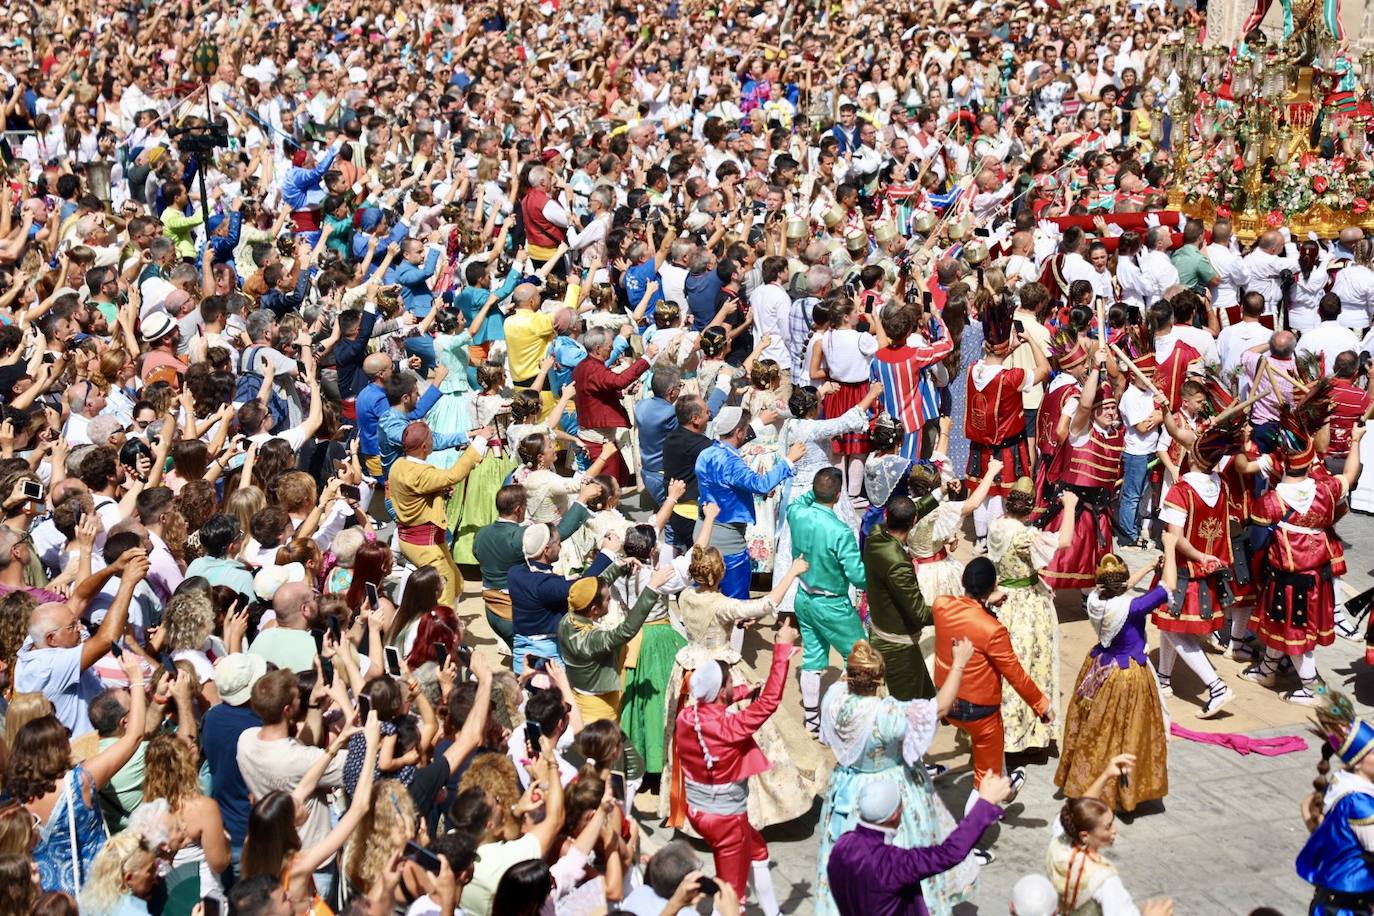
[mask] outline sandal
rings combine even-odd
[[[1018,767],[1009,772],[1009,780],[1011,784],[1011,792],[1002,804],[1004,808],[1015,800],[1026,780],[1026,774],[1024,768]]]
[[[946,765],[936,763],[922,762],[928,779],[933,780],[939,779],[949,771]]]
[[[975,848],[970,854],[981,867],[989,865],[996,861],[995,855],[989,850]]]
[[[1171,683],[1171,676],[1168,675],[1156,674],[1157,682],[1160,694],[1164,697],[1173,697],[1173,693]]]
[[[1235,697],[1235,693],[1219,678],[1209,685],[1209,694],[1205,705],[1197,714],[1199,718],[1206,719],[1211,718],[1218,714],[1225,705],[1229,704]]]

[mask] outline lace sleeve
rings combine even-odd
[[[962,515],[963,501],[941,503],[938,507],[932,533],[932,543],[937,548],[953,537],[962,527]]]
[[[937,705],[934,699],[918,699],[908,702],[906,710],[906,731],[903,741],[903,758],[909,765],[916,765],[920,762],[933,741],[938,723]]]
[[[1034,569],[1041,570],[1047,568],[1057,551],[1058,532],[1038,531],[1031,535],[1029,546],[1029,551],[1031,563]]]

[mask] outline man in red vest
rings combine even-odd
[[[544,166],[535,166],[529,173],[530,188],[522,198],[520,204],[526,239],[526,247],[535,266],[540,267],[547,261],[557,256],[557,249],[566,241],[570,218],[568,212],[561,203],[548,192],[552,178]]]

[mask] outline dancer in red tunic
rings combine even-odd
[[[981,543],[986,540],[989,523],[1002,514],[1001,497],[1010,491],[1019,477],[1028,476],[1031,471],[1022,394],[1028,388],[1041,384],[1048,378],[1050,369],[1046,356],[1033,339],[1020,337],[1013,326],[1011,304],[1003,298],[986,308],[982,317],[984,336],[984,356],[970,365],[966,388],[965,434],[969,442],[968,478],[971,488],[981,483],[991,458],[1002,461],[1001,471],[992,487],[990,498],[974,511],[975,532]],[[1029,347],[1035,364],[1031,371],[1005,365],[1011,353],[1021,346]]]
[[[1209,692],[1199,717],[1212,718],[1235,696],[1216,672],[1199,644],[1199,638],[1221,629],[1226,620],[1226,610],[1235,602],[1232,587],[1232,556],[1227,502],[1220,473],[1241,441],[1243,421],[1238,412],[1194,435],[1188,449],[1190,469],[1170,488],[1158,517],[1177,538],[1174,549],[1178,572],[1178,587],[1167,606],[1154,611],[1153,620],[1160,633],[1158,676],[1162,690],[1172,695],[1171,677],[1176,659],[1182,658]]]
[[[1122,453],[1124,446],[1124,430],[1121,425],[1117,398],[1106,379],[1107,351],[1098,350],[1096,367],[1086,376],[1080,401],[1070,421],[1068,441],[1063,445],[1070,450],[1062,483],[1078,496],[1073,542],[1068,549],[1058,551],[1042,575],[1043,581],[1053,589],[1089,589],[1093,587],[1098,563],[1112,549],[1111,498],[1122,477]],[[1049,522],[1050,529],[1057,529],[1063,508]]]
[[[1063,331],[1051,341],[1050,359],[1058,366],[1059,373],[1050,383],[1037,415],[1035,434],[1039,458],[1036,466],[1035,489],[1037,505],[1043,507],[1056,501],[1070,451],[1064,444],[1068,434],[1068,423],[1082,391],[1082,383],[1087,373],[1089,361],[1084,341],[1074,339]]]
[[[712,848],[717,878],[731,884],[742,901],[745,897],[746,881],[752,877],[759,906],[767,916],[778,916],[780,911],[770,876],[767,846],[760,832],[748,821],[748,777],[767,771],[771,766],[752,736],[780,705],[798,632],[794,627],[784,622],[777,631],[770,671],[757,699],[735,710],[734,705],[748,700],[754,689],[750,684],[732,684],[727,666],[714,662],[699,666],[689,679],[693,702],[678,713],[675,724],[675,740],[684,774],[688,821]]]
[[[1244,672],[1246,678],[1271,687],[1278,683],[1278,664],[1285,653],[1293,658],[1302,686],[1283,695],[1291,702],[1312,706],[1320,682],[1313,653],[1315,646],[1334,643],[1334,601],[1331,535],[1329,531],[1340,506],[1358,477],[1360,466],[1358,443],[1365,433],[1363,423],[1352,430],[1352,447],[1341,475],[1319,476],[1310,472],[1317,459],[1314,439],[1328,419],[1328,382],[1316,384],[1296,407],[1281,405],[1279,447],[1273,456],[1283,462],[1283,479],[1252,505],[1252,520],[1271,531],[1261,569],[1259,602],[1250,624],[1265,649],[1264,657]]]

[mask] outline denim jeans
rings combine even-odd
[[[1121,492],[1118,519],[1119,534],[1125,544],[1133,544],[1138,540],[1140,532],[1139,519],[1139,505],[1147,483],[1150,455],[1139,455],[1123,454],[1123,480]]]
[[[666,497],[666,485],[663,470],[650,470],[641,468],[639,473],[644,486],[656,506],[661,506]]]
[[[513,658],[513,672],[517,677],[524,673],[524,663],[526,655],[532,655],[554,660],[562,663],[557,639],[544,636],[536,637],[528,637],[518,633],[514,635]]]

